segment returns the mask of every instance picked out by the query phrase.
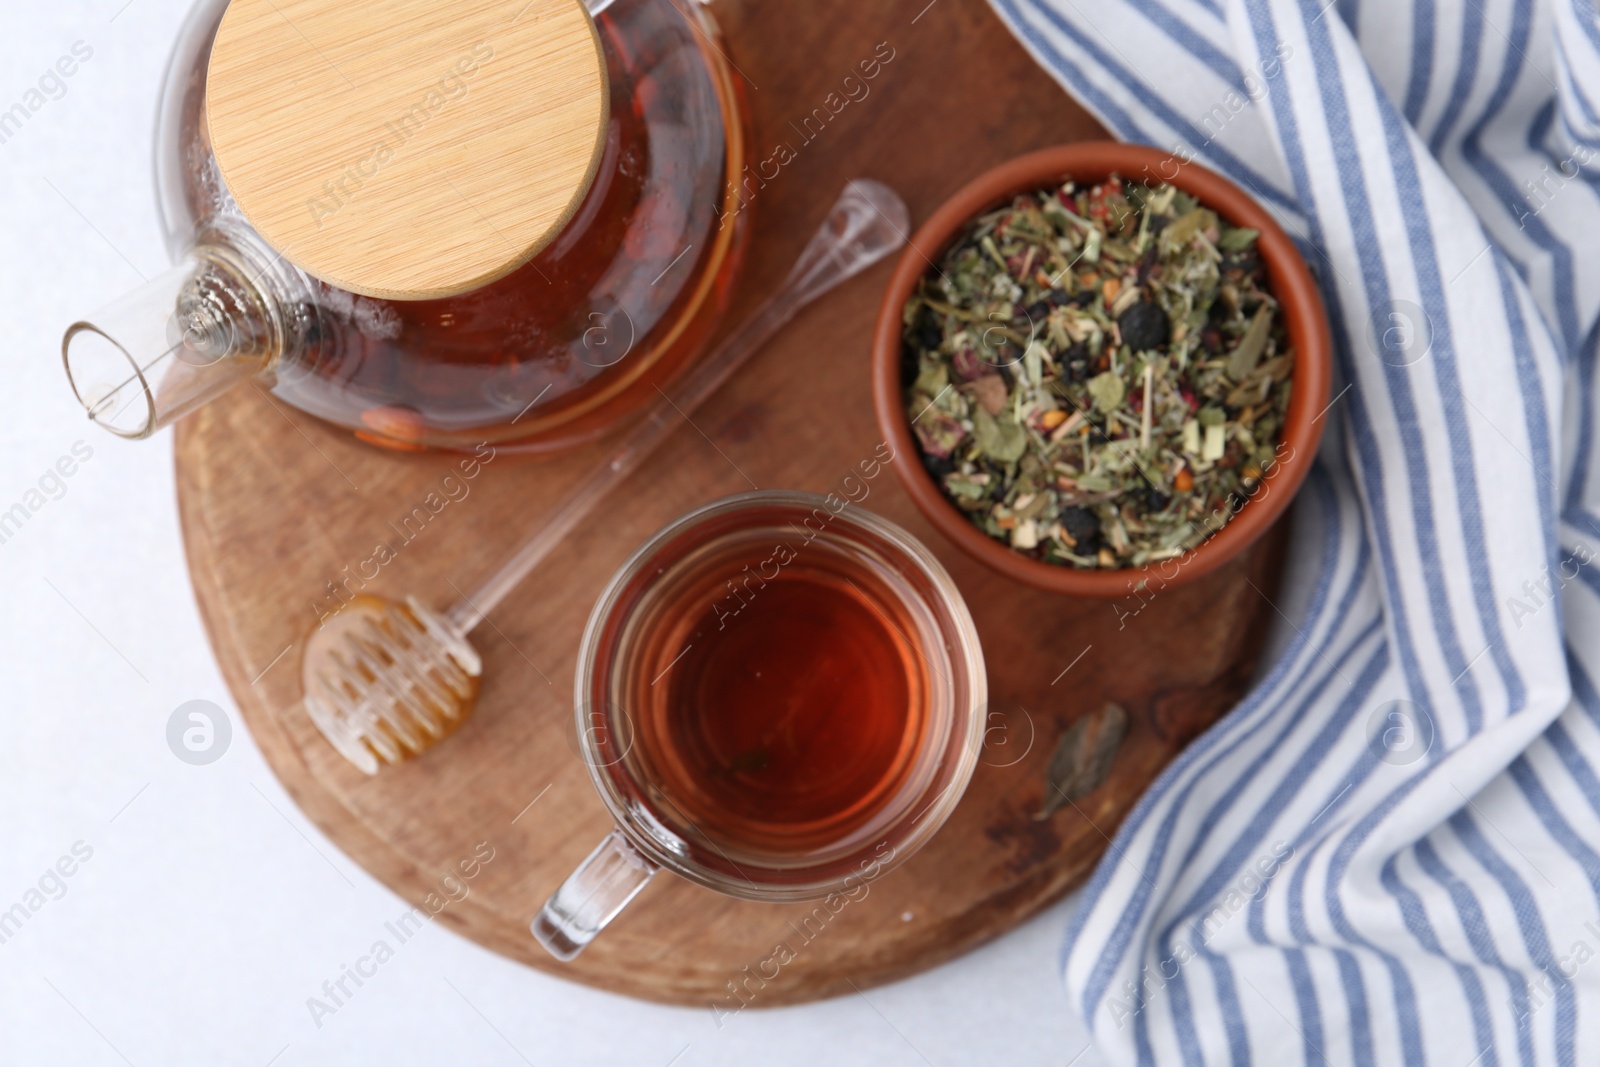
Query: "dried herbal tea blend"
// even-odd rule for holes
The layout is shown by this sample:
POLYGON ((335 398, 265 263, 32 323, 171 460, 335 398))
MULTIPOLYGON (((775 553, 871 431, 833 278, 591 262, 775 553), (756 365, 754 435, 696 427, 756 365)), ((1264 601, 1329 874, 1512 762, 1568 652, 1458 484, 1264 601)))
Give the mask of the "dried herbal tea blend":
POLYGON ((1233 226, 1174 186, 1141 184, 1113 176, 1100 184, 1041 189, 977 219, 924 279, 904 310, 903 369, 907 413, 927 467, 949 498, 987 533, 1034 559, 1086 568, 1134 567, 1181 556, 1220 529, 1254 492, 1274 463, 1290 391, 1293 360, 1278 302, 1268 290, 1254 230, 1233 226))

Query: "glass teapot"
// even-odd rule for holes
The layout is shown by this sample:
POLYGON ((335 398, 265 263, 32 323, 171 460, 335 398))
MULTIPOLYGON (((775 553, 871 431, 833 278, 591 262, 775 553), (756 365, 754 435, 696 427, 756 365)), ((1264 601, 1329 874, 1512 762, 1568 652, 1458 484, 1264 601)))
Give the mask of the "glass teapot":
POLYGON ((237 384, 248 382, 371 443, 401 449, 471 449, 484 442, 530 451, 565 447, 600 435, 636 408, 700 347, 724 309, 747 229, 738 196, 745 150, 741 84, 722 50, 716 27, 698 0, 408 0, 374 5, 325 0, 200 0, 183 29, 167 71, 158 120, 155 177, 173 269, 69 328, 62 344, 67 374, 91 419, 123 437, 145 437, 237 384))

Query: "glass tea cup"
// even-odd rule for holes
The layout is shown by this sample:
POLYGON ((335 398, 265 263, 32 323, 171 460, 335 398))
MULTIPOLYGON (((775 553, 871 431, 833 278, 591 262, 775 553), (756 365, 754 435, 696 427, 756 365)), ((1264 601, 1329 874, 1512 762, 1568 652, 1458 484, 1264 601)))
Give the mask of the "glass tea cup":
POLYGON ((576 728, 582 756, 616 827, 552 896, 531 924, 535 938, 562 961, 574 958, 661 868, 732 897, 771 902, 809 900, 855 891, 913 855, 944 824, 971 778, 982 742, 986 676, 978 635, 957 588, 932 553, 902 529, 838 496, 764 490, 725 498, 684 515, 654 535, 614 575, 590 615, 580 648, 575 693, 576 728))

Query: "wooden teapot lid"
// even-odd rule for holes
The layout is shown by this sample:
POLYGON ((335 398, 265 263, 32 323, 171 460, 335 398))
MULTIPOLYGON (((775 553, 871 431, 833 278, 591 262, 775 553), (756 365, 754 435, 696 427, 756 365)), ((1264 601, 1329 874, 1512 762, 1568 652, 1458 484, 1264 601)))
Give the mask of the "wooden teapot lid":
POLYGON ((250 224, 286 259, 330 285, 378 298, 431 299, 467 292, 510 273, 544 248, 572 217, 590 187, 603 152, 609 108, 606 68, 595 26, 579 0, 232 0, 218 29, 209 65, 206 112, 211 144, 227 186, 250 224))

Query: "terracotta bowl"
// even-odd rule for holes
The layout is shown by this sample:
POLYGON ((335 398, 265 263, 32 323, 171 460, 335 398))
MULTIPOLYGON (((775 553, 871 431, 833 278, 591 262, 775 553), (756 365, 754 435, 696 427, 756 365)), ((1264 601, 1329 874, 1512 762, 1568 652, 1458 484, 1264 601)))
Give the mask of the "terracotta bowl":
POLYGON ((1319 444, 1331 373, 1331 340, 1319 292, 1302 258, 1287 235, 1249 195, 1216 173, 1158 150, 1113 142, 1089 142, 1045 149, 1008 161, 975 179, 942 205, 914 234, 895 271, 881 305, 873 339, 872 376, 876 414, 883 434, 906 460, 893 465, 918 508, 940 532, 973 557, 1011 578, 1051 591, 1085 597, 1118 598, 1142 586, 1159 588, 1192 581, 1224 565, 1262 535, 1281 516, 1307 475, 1319 444), (924 466, 906 415, 901 370, 903 308, 919 281, 973 219, 1023 193, 1068 180, 1091 184, 1113 174, 1165 181, 1190 194, 1230 223, 1260 231, 1258 246, 1272 292, 1281 303, 1295 358, 1290 404, 1280 438, 1282 457, 1228 524, 1186 556, 1137 568, 1091 570, 1033 560, 986 534, 949 500, 924 466))

